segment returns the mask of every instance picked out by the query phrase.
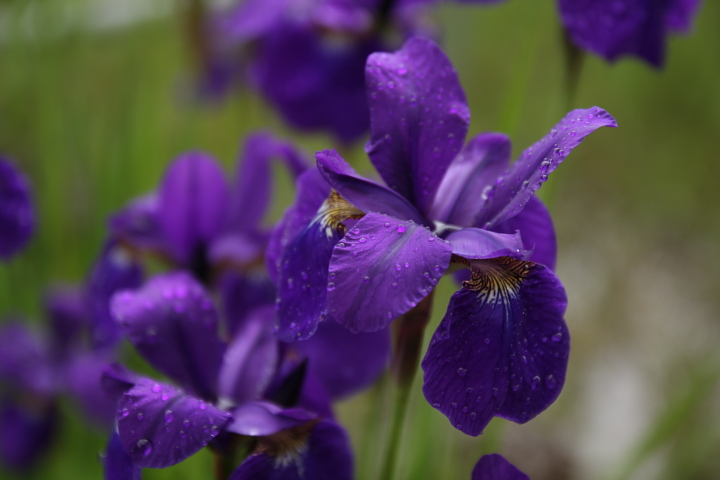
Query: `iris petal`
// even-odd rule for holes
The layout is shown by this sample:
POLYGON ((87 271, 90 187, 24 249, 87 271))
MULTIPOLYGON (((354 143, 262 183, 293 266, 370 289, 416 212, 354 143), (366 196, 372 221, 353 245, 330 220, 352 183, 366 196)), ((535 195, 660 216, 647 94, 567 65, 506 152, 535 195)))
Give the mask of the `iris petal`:
POLYGON ((30 239, 34 230, 35 220, 35 215, 30 194, 30 188, 26 179, 11 163, 2 157, 0 159, 0 259, 7 260, 25 246, 30 239))
POLYGON ((529 477, 514 466, 499 454, 484 455, 477 463, 472 474, 472 480, 529 480, 529 477))

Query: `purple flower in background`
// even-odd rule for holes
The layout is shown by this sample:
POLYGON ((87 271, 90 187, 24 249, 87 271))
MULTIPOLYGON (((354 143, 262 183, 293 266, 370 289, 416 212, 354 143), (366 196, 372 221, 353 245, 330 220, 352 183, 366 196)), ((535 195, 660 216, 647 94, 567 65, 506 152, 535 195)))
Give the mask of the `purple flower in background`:
POLYGON ((472 473, 472 480, 529 480, 529 477, 523 473, 509 462, 502 456, 498 454, 490 454, 482 457, 477 463, 472 473))
POLYGON ((555 401, 564 383, 570 340, 563 317, 566 305, 565 291, 553 272, 555 261, 555 235, 548 212, 533 194, 576 145, 599 126, 616 126, 614 119, 600 108, 572 111, 544 137, 509 166, 510 142, 503 134, 480 134, 463 147, 470 113, 455 71, 444 53, 430 40, 413 38, 398 53, 375 53, 367 61, 366 75, 372 122, 371 139, 365 149, 388 187, 360 177, 334 150, 317 153, 317 168, 300 176, 297 200, 274 233, 267 255, 278 284, 278 334, 283 341, 309 338, 323 319, 331 318, 353 331, 373 331, 383 328, 427 297, 452 262, 469 268, 472 275, 452 297, 446 315, 434 335, 423 363, 426 399, 463 432, 477 436, 494 415, 524 424, 555 401))
POLYGON ((666 37, 669 33, 687 33, 692 29, 693 19, 699 8, 700 0, 557 0, 562 21, 572 42, 578 47, 601 56, 611 62, 624 55, 633 55, 641 58, 657 68, 662 67, 665 61, 666 37))
POLYGON ((35 215, 32 203, 29 184, 24 176, 6 159, 0 156, 0 259, 5 260, 9 259, 27 244, 34 230, 35 222, 35 215))
POLYGON ((291 145, 276 140, 267 134, 259 133, 249 137, 239 164, 238 173, 231 189, 217 161, 208 154, 198 151, 181 154, 168 168, 157 192, 135 200, 110 219, 111 236, 118 242, 136 252, 153 254, 165 259, 168 263, 190 270, 200 281, 209 282, 216 272, 228 266, 245 271, 262 258, 268 233, 261 224, 271 198, 271 159, 279 157, 295 177, 306 169, 307 162, 291 145))
POLYGON ((281 352, 273 333, 273 307, 261 307, 248 316, 228 343, 218 336, 218 314, 209 296, 198 282, 187 273, 178 272, 152 278, 141 290, 118 293, 112 300, 112 312, 125 335, 145 359, 161 372, 178 383, 179 387, 132 375, 117 369, 108 370, 104 378, 105 388, 119 396, 117 411, 117 440, 111 439, 108 446, 106 476, 111 477, 110 469, 120 469, 134 474, 136 468, 163 468, 176 464, 210 443, 215 451, 222 452, 233 435, 256 437, 260 447, 233 476, 238 478, 280 468, 328 468, 327 459, 338 459, 338 478, 349 478, 352 467, 348 441, 343 431, 331 421, 297 408, 282 407, 267 400, 283 388, 271 388, 278 374, 281 352))

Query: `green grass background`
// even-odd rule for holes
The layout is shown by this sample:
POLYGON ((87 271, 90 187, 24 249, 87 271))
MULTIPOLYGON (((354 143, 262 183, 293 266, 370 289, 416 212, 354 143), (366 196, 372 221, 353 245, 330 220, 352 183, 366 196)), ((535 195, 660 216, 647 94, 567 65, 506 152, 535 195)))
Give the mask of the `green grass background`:
MULTIPOLYGON (((563 438, 573 438, 573 427, 594 412, 583 406, 583 382, 602 349, 622 344, 629 352, 646 336, 682 328, 699 305, 709 313, 693 324, 699 335, 717 339, 718 273, 720 265, 720 161, 720 2, 705 1, 692 36, 671 38, 666 69, 658 72, 635 60, 623 60, 611 66, 592 56, 586 59, 573 108, 601 105, 617 118, 620 128, 599 130, 582 144, 542 190, 555 218, 560 248, 558 273, 591 282, 598 273, 594 266, 618 263, 608 294, 591 308, 572 310, 572 305, 584 305, 583 290, 567 283, 571 306, 567 317, 575 342, 566 391, 552 408, 525 427, 495 419, 483 437, 467 438, 425 403, 416 381, 400 462, 400 479, 466 479, 482 452, 502 451, 536 480, 582 478, 582 472, 592 471, 592 478, 712 479, 720 477, 720 413, 717 408, 719 359, 714 349, 691 344, 660 367, 640 360, 634 365, 656 395, 651 417, 630 449, 604 468, 589 471, 563 438), (654 322, 651 309, 636 298, 659 287, 644 272, 669 265, 670 294, 694 307, 654 322)), ((337 146, 331 137, 293 133, 253 92, 237 92, 220 105, 199 105, 189 97, 192 65, 183 31, 181 9, 173 2, 146 3, 158 15, 116 27, 91 28, 92 18, 114 3, 83 0, 4 0, 0 2, 0 153, 10 156, 30 177, 38 205, 38 234, 24 253, 0 269, 0 318, 19 313, 38 325, 42 322, 42 293, 50 283, 80 281, 102 243, 106 216, 133 197, 154 189, 169 161, 183 150, 199 148, 213 153, 231 173, 244 135, 256 129, 269 129, 300 143, 308 152, 337 146)), ((471 134, 494 129, 512 135, 515 155, 544 135, 567 111, 562 44, 555 3, 549 0, 513 0, 492 8, 446 4, 439 13, 446 50, 460 74, 472 111, 471 134)), ((70 404, 63 404, 63 422, 52 452, 28 477, 38 479, 101 478, 98 460, 105 434, 87 428, 70 404)), ((381 386, 339 405, 340 419, 348 425, 357 454, 358 479, 373 479, 379 462, 388 415, 387 389, 381 386)), ((146 470, 143 478, 212 479, 210 454, 203 452, 169 470, 146 470)), ((455 286, 444 281, 437 296, 432 330, 455 286)), ((362 172, 371 170, 360 145, 345 153, 362 172)), ((271 215, 276 219, 292 198, 290 188, 281 188, 271 215)), ((663 356, 663 343, 646 357, 663 356)), ((1 469, 1 478, 17 478, 1 469)), ((667 346, 677 342, 667 333, 667 346)), ((627 434, 618 428, 619 441, 627 434)))

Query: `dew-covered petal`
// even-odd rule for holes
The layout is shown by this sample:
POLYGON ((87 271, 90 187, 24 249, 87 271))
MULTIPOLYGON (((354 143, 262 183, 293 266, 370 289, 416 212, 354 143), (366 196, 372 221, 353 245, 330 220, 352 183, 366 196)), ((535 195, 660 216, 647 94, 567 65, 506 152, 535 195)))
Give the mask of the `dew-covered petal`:
POLYGON ((325 391, 333 398, 343 397, 367 387, 379 377, 388 365, 390 350, 390 331, 386 329, 370 333, 353 333, 343 326, 334 321, 327 321, 320 324, 314 336, 306 341, 293 343, 291 348, 308 360, 308 373, 317 376, 324 386, 325 391))
POLYGON ((537 196, 533 195, 520 213, 512 218, 493 227, 493 231, 508 234, 519 231, 521 236, 524 249, 531 253, 528 259, 533 262, 542 264, 554 271, 557 257, 557 247, 555 231, 550 213, 542 202, 537 196))
POLYGON ((232 416, 233 420, 227 425, 226 430, 239 434, 251 436, 267 436, 289 428, 293 428, 301 425, 313 419, 313 415, 298 409, 284 409, 278 406, 268 402, 251 402, 240 405, 232 410, 232 416))
POLYGON ((34 411, 29 411, 26 405, 17 404, 11 401, 3 399, 0 403, 0 463, 7 468, 20 471, 26 470, 34 466, 40 457, 46 453, 53 439, 57 421, 57 409, 54 403, 40 407, 34 411))
POLYGON ((226 351, 219 377, 220 397, 232 400, 238 404, 259 399, 272 379, 278 360, 278 344, 273 332, 274 328, 275 311, 272 306, 265 306, 255 310, 237 331, 226 351))
POLYGON ((216 311, 209 296, 198 282, 185 272, 177 272, 153 277, 140 290, 119 292, 111 300, 111 311, 122 332, 145 359, 156 368, 202 398, 214 399, 216 395, 217 377, 226 345, 218 338, 217 327, 218 320, 216 311))
POLYGON ((305 479, 322 480, 351 480, 353 476, 353 460, 348 437, 341 427, 331 421, 320 421, 309 431, 288 432, 283 438, 274 439, 270 438, 261 440, 261 447, 244 461, 231 476, 229 480, 301 480, 305 479))
POLYGON ((664 64, 666 27, 668 7, 675 1, 658 2, 654 0, 622 0, 610 2, 602 0, 559 0, 558 5, 562 21, 570 37, 578 47, 599 55, 612 62, 624 55, 632 55, 640 57, 656 67, 660 67, 664 64))
POLYGON ((241 156, 238 163, 237 175, 231 197, 229 212, 229 228, 235 232, 246 232, 258 228, 268 208, 272 192, 271 182, 272 178, 271 161, 277 157, 287 167, 293 178, 297 178, 301 173, 309 167, 309 163, 291 144, 277 140, 267 132, 258 132, 248 136, 241 156))
POLYGON ((103 466, 103 476, 104 480, 141 480, 142 476, 141 472, 141 468, 134 464, 131 457, 125 452, 117 432, 113 432, 108 441, 105 452, 101 459, 103 466))
POLYGON ((421 225, 378 214, 368 214, 351 227, 332 252, 326 286, 327 291, 328 315, 354 332, 372 332, 384 328, 394 319, 408 311, 424 298, 435 286, 447 268, 452 254, 451 246, 421 225))
POLYGON ((94 346, 101 348, 113 345, 119 340, 121 334, 110 312, 110 299, 117 291, 138 288, 142 283, 144 273, 142 266, 133 259, 123 247, 114 240, 107 240, 100 254, 93 265, 85 282, 85 287, 87 306, 91 319, 91 335, 94 346))
POLYGON ((529 480, 529 477, 523 473, 499 454, 490 454, 482 457, 477 463, 472 474, 472 480, 529 480))
POLYGON ((215 437, 230 419, 230 415, 199 399, 185 394, 174 387, 148 379, 142 379, 131 389, 123 395, 118 404, 117 421, 119 436, 123 447, 137 466, 145 468, 164 468, 175 464, 195 453, 215 437))
POLYGON ((494 181, 509 168, 511 149, 511 144, 509 139, 506 135, 498 133, 481 133, 470 140, 456 157, 450 165, 440 185, 430 214, 431 218, 455 225, 466 226, 470 225, 483 206, 483 194, 486 188, 490 188, 494 181))
POLYGON ((446 315, 434 335, 422 364, 424 372, 424 393, 428 402, 448 417, 452 425, 469 435, 479 435, 494 415, 524 424, 547 408, 557 398, 564 384, 569 350, 569 335, 563 317, 567 301, 563 287, 551 270, 538 264, 503 257, 498 259, 472 261, 473 277, 451 298, 446 315))
POLYGON ((198 250, 204 247, 220 232, 226 218, 229 196, 228 187, 220 166, 210 155, 197 151, 186 153, 176 158, 166 171, 160 188, 158 220, 166 241, 176 261, 185 265, 189 264, 198 250))
POLYGON ((276 282, 278 281, 280 265, 283 252, 311 222, 324 202, 330 194, 331 188, 317 169, 308 169, 298 178, 295 202, 287 211, 272 233, 267 247, 266 258, 266 264, 270 277, 276 282))
POLYGON ((157 194, 153 192, 133 200, 121 210, 111 215, 108 221, 108 227, 112 238, 132 249, 170 255, 169 248, 163 234, 159 221, 159 199, 157 194))
POLYGON ((435 43, 427 39, 416 37, 407 41, 402 49, 395 53, 374 53, 368 58, 365 71, 371 121, 371 138, 366 148, 372 162, 388 186, 405 197, 425 215, 429 212, 439 185, 449 165, 462 148, 469 124, 470 114, 466 99, 455 70, 447 57, 435 43))
POLYGON ((412 220, 418 223, 423 223, 423 217, 406 198, 384 186, 363 178, 357 174, 351 166, 333 149, 321 151, 316 154, 318 168, 332 188, 339 192, 345 199, 364 212, 369 213, 379 213, 403 220, 412 220))
POLYGON ((0 156, 0 259, 7 260, 25 246, 32 236, 35 226, 35 215, 31 197, 30 187, 24 175, 20 172, 7 160, 0 156))
POLYGON ((603 126, 616 127, 615 119, 605 111, 596 106, 589 109, 572 111, 551 130, 549 134, 525 151, 512 166, 507 175, 498 178, 490 189, 484 192, 485 203, 473 226, 491 228, 511 218, 519 213, 535 192, 555 169, 586 136, 603 126))
POLYGON ((524 250, 522 239, 519 233, 509 234, 497 233, 485 230, 474 228, 466 228, 461 230, 455 231, 447 236, 447 240, 450 244, 452 248, 452 253, 467 259, 482 259, 495 258, 503 256, 509 256, 517 258, 524 258, 527 252, 524 250))

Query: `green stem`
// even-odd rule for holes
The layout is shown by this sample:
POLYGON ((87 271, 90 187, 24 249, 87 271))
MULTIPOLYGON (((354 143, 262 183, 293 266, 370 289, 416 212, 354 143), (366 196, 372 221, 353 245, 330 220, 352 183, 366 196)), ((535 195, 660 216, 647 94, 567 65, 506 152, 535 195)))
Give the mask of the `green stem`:
POLYGON ((413 380, 418 366, 424 331, 430 317, 432 306, 433 292, 395 322, 395 347, 392 366, 392 373, 396 383, 396 388, 393 400, 393 412, 390 431, 380 474, 380 480, 393 480, 397 463, 402 434, 413 380))

